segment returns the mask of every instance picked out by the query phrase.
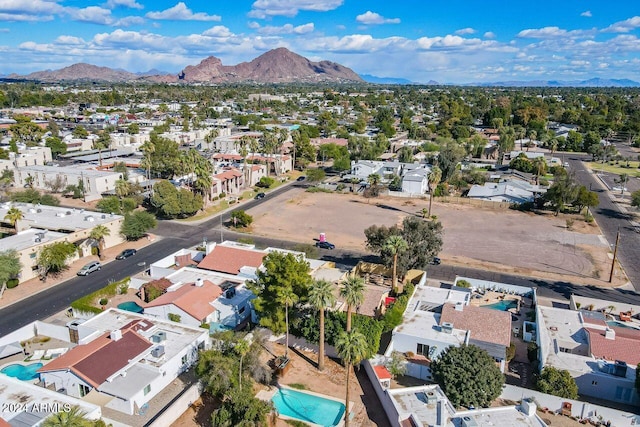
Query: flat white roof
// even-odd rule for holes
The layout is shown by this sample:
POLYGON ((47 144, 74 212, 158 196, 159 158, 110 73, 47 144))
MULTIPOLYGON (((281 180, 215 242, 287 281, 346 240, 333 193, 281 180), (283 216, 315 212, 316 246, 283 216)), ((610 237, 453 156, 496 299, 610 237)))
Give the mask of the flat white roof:
POLYGON ((453 329, 451 333, 442 332, 439 325, 440 315, 436 313, 416 309, 409 316, 406 311, 403 323, 394 329, 394 335, 399 334, 434 340, 444 343, 457 346, 461 345, 465 343, 466 331, 457 329, 453 329))
POLYGON ((439 386, 421 386, 398 389, 391 389, 387 390, 389 396, 398 413, 401 420, 408 419, 412 414, 416 421, 427 427, 436 425, 444 427, 453 427, 454 423, 450 420, 455 411, 442 391, 439 386))
POLYGON ((136 364, 126 369, 126 376, 119 375, 114 378, 111 382, 105 381, 98 387, 98 391, 125 399, 131 399, 137 393, 162 375, 158 369, 142 364, 136 364))
POLYGON ((34 228, 24 230, 15 235, 11 235, 4 238, 0 239, 0 251, 4 251, 12 249, 19 251, 38 245, 49 243, 66 236, 68 234, 57 232, 34 228), (41 240, 38 242, 35 240, 37 239, 41 240))
POLYGON ((39 421, 54 413, 66 410, 64 405, 77 406, 85 413, 87 418, 96 419, 101 417, 101 408, 94 404, 23 381, 0 374, 0 407, 4 409, 1 417, 12 425, 21 425, 26 421, 34 421, 30 425, 34 425, 39 421))
POLYGON ((455 419, 460 422, 469 418, 473 420, 478 427, 493 427, 497 426, 504 427, 546 427, 546 424, 535 414, 528 416, 522 412, 515 406, 487 408, 472 411, 458 412, 455 419))
POLYGON ((27 222, 34 228, 43 228, 53 230, 63 230, 76 231, 80 230, 91 229, 98 225, 107 223, 124 218, 120 215, 110 214, 104 214, 99 212, 82 209, 49 206, 43 205, 36 205, 28 203, 22 203, 8 202, 0 205, 0 217, 3 218, 11 207, 15 207, 21 210, 24 217, 21 221, 27 222))

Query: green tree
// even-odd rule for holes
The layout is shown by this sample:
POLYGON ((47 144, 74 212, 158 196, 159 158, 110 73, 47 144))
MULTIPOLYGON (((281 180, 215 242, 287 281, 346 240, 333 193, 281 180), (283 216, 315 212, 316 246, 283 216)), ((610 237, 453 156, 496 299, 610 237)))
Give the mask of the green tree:
POLYGON ((155 132, 151 132, 149 144, 145 143, 146 147, 143 146, 145 153, 149 158, 147 166, 150 170, 151 174, 164 178, 171 178, 176 175, 180 167, 180 159, 179 144, 167 138, 158 136, 155 132))
POLYGON ((564 209, 566 205, 571 204, 575 201, 579 191, 579 188, 571 174, 556 174, 554 178, 554 182, 544 195, 543 200, 551 204, 556 216, 564 209))
POLYGON ((130 123, 127 128, 127 133, 131 135, 134 135, 139 134, 140 130, 140 128, 139 124, 134 122, 135 123, 130 123))
POLYGON ((309 302, 319 313, 319 337, 318 370, 324 371, 325 345, 325 310, 333 306, 335 302, 335 297, 333 293, 333 285, 325 280, 314 280, 309 291, 309 302))
POLYGON ((640 190, 636 190, 638 191, 634 191, 631 195, 631 206, 633 206, 637 208, 640 207, 640 190))
POLYGON ((86 139, 89 135, 89 133, 83 126, 79 125, 74 128, 72 132, 72 136, 77 139, 86 139))
POLYGON ((17 230, 18 222, 24 218, 24 213, 17 207, 14 206, 9 209, 4 217, 4 219, 8 221, 14 228, 17 234, 17 230))
POLYGON ((178 189, 168 181, 164 180, 155 184, 153 188, 153 195, 150 200, 150 203, 160 216, 167 218, 187 217, 196 214, 203 206, 203 198, 198 194, 194 194, 183 188, 178 189))
POLYGON ((306 170, 306 178, 308 182, 315 183, 320 182, 325 179, 326 175, 324 169, 320 168, 311 168, 306 170))
POLYGON ((110 229, 103 225, 98 225, 92 229, 90 233, 90 237, 98 242, 98 255, 100 259, 103 259, 104 246, 105 242, 105 237, 110 236, 110 229))
MULTIPOLYGON (((360 363, 366 355, 365 351, 367 344, 365 336, 357 330, 342 332, 336 341, 335 346, 338 353, 345 365, 346 377, 345 408, 346 406, 348 413, 350 395, 349 385, 352 367, 360 363)), ((350 419, 350 414, 347 413, 345 417, 345 427, 349 427, 350 419)))
POLYGON ((44 420, 41 425, 43 427, 89 427, 93 425, 92 422, 85 418, 85 414, 78 406, 74 406, 68 411, 62 411, 51 415, 44 420))
POLYGON ((121 234, 128 240, 137 240, 144 236, 149 230, 154 228, 157 224, 156 218, 150 213, 142 211, 138 211, 126 214, 120 230, 121 234))
POLYGON ((588 208, 598 207, 599 203, 598 193, 589 190, 583 185, 579 187, 575 202, 574 203, 577 207, 580 213, 585 207, 588 208))
POLYGON ((554 367, 546 366, 542 371, 538 377, 536 383, 536 388, 541 392, 558 396, 563 398, 574 399, 578 399, 578 386, 568 370, 560 370, 554 367))
POLYGON ((53 136, 46 138, 45 146, 51 148, 52 158, 56 158, 60 155, 66 154, 67 150, 67 144, 63 142, 60 138, 53 136))
POLYGON ((432 206, 432 202, 434 195, 435 190, 440 182, 442 178, 442 170, 436 165, 434 165, 428 175, 429 197, 428 217, 431 217, 432 206))
POLYGON ((253 217, 245 212, 244 210, 236 210, 231 213, 230 217, 234 227, 248 227, 253 221, 253 217))
POLYGON ((17 251, 12 249, 0 252, 0 299, 6 289, 8 280, 16 278, 21 271, 22 267, 17 251))
POLYGON ((365 291, 365 284, 364 279, 352 274, 343 281, 340 290, 340 294, 347 304, 347 310, 346 331, 351 332, 352 316, 352 312, 353 308, 359 306, 364 301, 365 291))
POLYGON ((498 164, 501 165, 504 157, 504 154, 514 149, 515 145, 515 133, 512 127, 508 126, 504 126, 499 129, 498 154, 498 164))
POLYGON ((452 346, 447 348, 436 360, 431 362, 431 368, 434 379, 440 386, 451 402, 454 407, 467 406, 488 407, 494 399, 500 395, 504 381, 504 377, 494 360, 485 350, 473 345, 463 345, 459 347, 452 346))
POLYGON ((445 139, 440 145, 440 150, 437 159, 437 163, 442 172, 441 175, 441 181, 448 181, 454 174, 457 168, 457 166, 464 158, 466 151, 462 145, 451 139, 445 139))
POLYGON ((396 351, 392 351, 391 356, 387 361, 386 365, 385 365, 391 375, 395 379, 399 375, 404 375, 407 371, 407 363, 406 358, 403 353, 396 351))
POLYGON ((279 303, 284 305, 285 309, 285 355, 284 355, 286 359, 288 357, 289 341, 289 307, 293 307, 299 300, 299 297, 295 293, 291 287, 284 287, 278 290, 277 300, 279 303))
POLYGON ((248 282, 248 287, 258 297, 252 301, 256 312, 260 318, 260 324, 276 333, 283 333, 286 327, 285 311, 280 299, 281 290, 290 288, 302 303, 307 300, 308 289, 312 280, 309 270, 309 263, 300 255, 275 251, 266 255, 262 264, 264 268, 257 271, 257 280, 248 282))
POLYGON ((57 242, 42 247, 38 252, 37 261, 39 273, 41 278, 46 278, 49 273, 58 273, 67 268, 67 261, 75 255, 77 250, 75 245, 72 243, 64 241, 66 242, 57 242))
POLYGON ((395 294, 402 293, 402 288, 398 286, 397 279, 397 270, 398 256, 403 252, 408 249, 407 242, 399 235, 391 235, 386 241, 383 247, 383 250, 389 253, 393 257, 392 278, 392 289, 395 294))
POLYGON ((250 347, 249 343, 246 340, 242 339, 235 343, 234 350, 240 357, 239 364, 239 389, 242 390, 242 376, 243 368, 242 366, 244 358, 249 351, 250 347))

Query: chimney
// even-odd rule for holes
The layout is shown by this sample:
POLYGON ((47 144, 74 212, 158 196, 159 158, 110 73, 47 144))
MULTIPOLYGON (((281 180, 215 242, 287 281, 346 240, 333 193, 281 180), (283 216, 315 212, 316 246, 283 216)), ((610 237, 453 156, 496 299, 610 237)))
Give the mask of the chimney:
POLYGON ((204 282, 202 278, 197 278, 195 282, 195 286, 198 287, 202 287, 204 284, 204 282))
POLYGON ((114 341, 117 341, 121 339, 122 337, 122 331, 118 329, 119 330, 115 330, 111 331, 110 335, 110 339, 114 341))
POLYGON ((463 309, 464 305, 461 303, 459 302, 455 304, 455 310, 458 311, 463 311, 463 309))
POLYGON ((610 328, 607 328, 605 331, 605 338, 609 340, 615 340, 615 335, 616 335, 614 330, 610 328))
POLYGON ((535 415, 537 406, 535 402, 524 399, 522 402, 520 407, 522 412, 529 417, 535 415))

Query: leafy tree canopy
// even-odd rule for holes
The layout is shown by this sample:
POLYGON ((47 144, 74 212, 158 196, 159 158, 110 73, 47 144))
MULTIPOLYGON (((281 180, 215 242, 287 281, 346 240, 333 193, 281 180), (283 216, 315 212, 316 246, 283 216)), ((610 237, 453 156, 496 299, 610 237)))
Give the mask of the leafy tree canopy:
POLYGON ((449 347, 442 353, 438 359, 432 362, 431 367, 434 379, 442 388, 444 392, 455 407, 465 406, 488 407, 494 399, 500 395, 504 381, 504 377, 493 358, 485 351, 474 345, 464 345, 459 347, 449 347))
POLYGON ((0 286, 6 285, 7 280, 17 277, 20 272, 22 267, 17 253, 15 250, 11 249, 12 250, 0 251, 0 286))
POLYGON ((198 212, 203 207, 203 198, 198 194, 194 194, 188 190, 182 188, 178 189, 169 181, 164 180, 155 184, 153 188, 153 195, 150 202, 160 216, 167 218, 174 218, 190 216, 198 212))
POLYGON ((258 270, 256 280, 248 283, 248 287, 258 296, 254 301, 255 310, 260 317, 260 324, 277 333, 285 332, 285 307, 280 301, 280 296, 285 289, 291 289, 301 302, 305 302, 312 278, 309 272, 309 263, 301 256, 295 256, 294 254, 275 251, 268 254, 263 260, 264 271, 258 270))
POLYGON ((142 211, 138 211, 128 214, 126 214, 121 227, 121 234, 124 235, 127 240, 137 240, 144 236, 150 229, 154 228, 157 224, 156 218, 150 213, 142 211))
POLYGON ((567 370, 559 370, 554 367, 547 366, 543 369, 538 378, 536 384, 537 389, 542 392, 565 398, 574 399, 578 399, 578 386, 573 378, 567 370))
POLYGON ((66 263, 76 252, 76 248, 74 244, 69 242, 57 242, 45 246, 41 248, 38 254, 37 261, 41 276, 44 277, 50 272, 57 273, 61 271, 67 267, 66 263))

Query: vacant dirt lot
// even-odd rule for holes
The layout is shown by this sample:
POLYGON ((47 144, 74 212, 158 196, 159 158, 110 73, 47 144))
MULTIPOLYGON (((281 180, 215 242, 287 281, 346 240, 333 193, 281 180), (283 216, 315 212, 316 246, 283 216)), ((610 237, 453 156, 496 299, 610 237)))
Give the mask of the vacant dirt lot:
MULTIPOLYGON (((433 202, 432 212, 444 225, 444 245, 441 257, 448 263, 484 267, 496 270, 538 277, 562 279, 570 278, 574 282, 604 286, 609 285, 607 281, 611 262, 610 248, 596 225, 589 225, 576 216, 572 230, 567 229, 567 216, 542 215, 508 210, 497 210, 445 203, 433 202)), ((254 234, 282 238, 312 244, 322 231, 338 248, 365 251, 364 229, 374 224, 388 226, 401 223, 406 215, 421 216, 421 210, 429 205, 427 200, 384 197, 369 200, 349 194, 311 193, 296 189, 275 197, 269 202, 248 211, 254 218, 252 229, 254 234)), ((619 278, 613 285, 621 285, 626 282, 619 278)))

